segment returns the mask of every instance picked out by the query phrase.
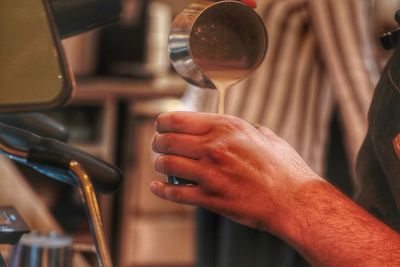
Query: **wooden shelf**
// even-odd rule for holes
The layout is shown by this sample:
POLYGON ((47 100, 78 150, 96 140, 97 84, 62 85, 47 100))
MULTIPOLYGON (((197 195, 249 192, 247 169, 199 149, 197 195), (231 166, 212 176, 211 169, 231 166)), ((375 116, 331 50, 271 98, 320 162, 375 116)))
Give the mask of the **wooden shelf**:
POLYGON ((169 76, 163 79, 139 81, 127 78, 105 77, 82 78, 77 81, 76 93, 72 99, 72 102, 79 102, 92 99, 103 99, 109 97, 116 98, 124 101, 128 101, 134 99, 151 98, 174 97, 180 97, 184 92, 187 85, 181 78, 174 76, 169 76))

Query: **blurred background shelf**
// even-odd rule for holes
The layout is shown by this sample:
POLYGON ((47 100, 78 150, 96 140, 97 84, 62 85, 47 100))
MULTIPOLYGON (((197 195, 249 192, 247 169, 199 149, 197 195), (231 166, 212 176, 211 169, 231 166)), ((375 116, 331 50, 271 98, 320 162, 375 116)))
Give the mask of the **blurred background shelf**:
POLYGON ((146 80, 137 80, 132 78, 122 77, 107 77, 99 76, 81 77, 77 79, 77 84, 76 95, 72 98, 72 103, 78 103, 82 101, 111 98, 121 101, 128 101, 134 99, 169 97, 180 97, 183 93, 185 91, 186 85, 182 79, 175 75, 171 75, 161 78, 146 80))

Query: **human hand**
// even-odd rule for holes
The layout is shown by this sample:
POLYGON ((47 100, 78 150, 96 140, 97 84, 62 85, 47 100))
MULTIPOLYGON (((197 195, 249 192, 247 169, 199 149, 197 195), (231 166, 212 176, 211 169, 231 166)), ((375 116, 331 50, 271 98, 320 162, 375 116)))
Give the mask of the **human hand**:
POLYGON ((257 6, 257 0, 242 0, 240 1, 248 5, 253 8, 256 8, 257 6))
POLYGON ((235 117, 206 113, 174 112, 160 115, 156 121, 157 133, 153 140, 153 148, 154 152, 161 154, 156 160, 155 165, 156 170, 164 174, 180 177, 194 181, 197 185, 185 186, 178 186, 156 181, 151 183, 151 191, 161 198, 175 202, 201 206, 205 208, 228 217, 235 221, 250 226, 273 232, 286 220, 285 215, 293 202, 303 183, 311 180, 320 179, 306 164, 296 152, 286 142, 264 127, 257 129, 246 122, 235 117))

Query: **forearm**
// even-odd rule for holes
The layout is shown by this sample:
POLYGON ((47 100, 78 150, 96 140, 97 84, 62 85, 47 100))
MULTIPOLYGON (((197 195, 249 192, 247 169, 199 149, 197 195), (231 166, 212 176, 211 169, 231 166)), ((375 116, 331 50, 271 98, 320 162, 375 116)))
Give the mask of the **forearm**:
POLYGON ((277 234, 290 243, 314 266, 400 266, 400 238, 399 234, 372 216, 328 183, 324 181, 314 181, 303 186, 296 195, 287 215, 288 221, 277 228, 277 234))

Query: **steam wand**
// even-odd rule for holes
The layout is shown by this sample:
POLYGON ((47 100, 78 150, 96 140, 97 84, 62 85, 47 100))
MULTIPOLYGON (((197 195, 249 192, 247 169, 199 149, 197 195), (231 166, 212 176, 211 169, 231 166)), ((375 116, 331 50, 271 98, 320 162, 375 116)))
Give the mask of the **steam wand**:
POLYGON ((70 160, 69 165, 70 173, 76 177, 80 185, 79 187, 82 198, 88 218, 96 249, 96 253, 98 257, 99 266, 104 267, 112 267, 111 259, 107 248, 106 241, 103 229, 103 225, 100 211, 97 198, 92 184, 89 176, 87 173, 79 163, 73 160, 70 160))
POLYGON ((0 136, 0 153, 15 161, 31 167, 40 172, 52 178, 63 181, 67 181, 64 178, 60 180, 60 176, 72 176, 76 182, 76 186, 79 188, 84 206, 87 214, 91 232, 93 236, 98 262, 100 267, 112 267, 111 259, 107 248, 100 211, 96 195, 90 177, 83 167, 76 161, 68 158, 65 154, 61 154, 55 150, 51 151, 43 147, 31 147, 27 151, 15 148, 10 145, 0 136))

